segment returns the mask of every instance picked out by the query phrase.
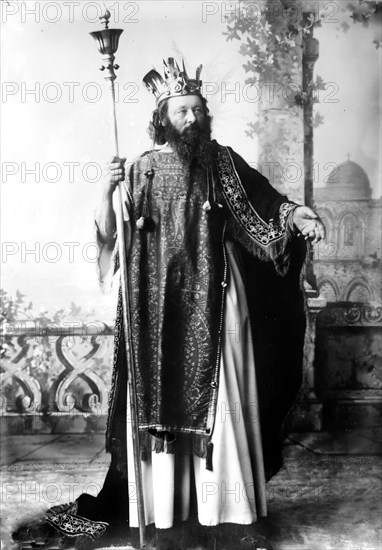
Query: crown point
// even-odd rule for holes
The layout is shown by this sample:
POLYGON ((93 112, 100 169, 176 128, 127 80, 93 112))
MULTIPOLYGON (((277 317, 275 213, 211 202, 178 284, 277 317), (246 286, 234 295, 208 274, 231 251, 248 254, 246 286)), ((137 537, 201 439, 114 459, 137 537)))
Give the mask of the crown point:
POLYGON ((202 83, 200 79, 201 65, 197 68, 197 79, 191 79, 189 78, 185 69, 184 60, 182 60, 183 66, 183 71, 180 71, 177 61, 172 58, 168 58, 167 61, 163 60, 164 72, 164 80, 154 68, 148 72, 143 79, 146 88, 155 95, 157 106, 163 100, 169 97, 191 95, 201 95, 201 89, 202 83))

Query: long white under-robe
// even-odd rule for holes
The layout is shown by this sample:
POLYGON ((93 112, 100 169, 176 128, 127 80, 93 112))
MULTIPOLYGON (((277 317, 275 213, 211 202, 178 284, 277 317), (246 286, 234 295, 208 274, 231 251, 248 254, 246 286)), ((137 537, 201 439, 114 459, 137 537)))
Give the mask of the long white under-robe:
MULTIPOLYGON (((256 521, 257 515, 266 515, 265 492, 265 481, 260 428, 256 378, 251 329, 245 291, 233 242, 226 242, 229 278, 224 309, 224 334, 221 357, 216 417, 212 438, 213 448, 212 471, 206 469, 205 459, 194 457, 152 452, 148 459, 141 462, 142 470, 146 524, 155 523, 157 528, 171 528, 175 515, 185 521, 189 518, 191 486, 191 467, 193 466, 197 497, 198 519, 201 525, 213 526, 223 523, 250 524, 256 521)), ((129 520, 131 528, 138 526, 131 424, 128 420, 127 427, 128 475, 130 499, 129 520)), ((129 402, 127 412, 129 420, 129 402)))

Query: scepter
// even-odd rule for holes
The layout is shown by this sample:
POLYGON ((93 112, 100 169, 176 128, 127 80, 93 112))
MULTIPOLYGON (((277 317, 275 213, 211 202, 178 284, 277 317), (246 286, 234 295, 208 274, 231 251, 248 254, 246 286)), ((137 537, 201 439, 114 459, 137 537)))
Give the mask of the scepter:
MULTIPOLYGON (((124 182, 120 182, 116 188, 114 205, 116 220, 122 297, 123 319, 128 375, 128 385, 130 400, 130 409, 132 425, 132 434, 135 478, 136 482, 140 546, 141 550, 145 545, 145 521, 142 473, 140 457, 139 425, 138 414, 138 403, 136 391, 136 378, 135 361, 132 344, 131 315, 129 288, 129 282, 126 255, 122 197, 121 189, 124 182)), ((115 154, 119 159, 118 131, 116 115, 115 94, 114 82, 116 78, 115 70, 120 67, 114 63, 116 52, 118 48, 119 38, 123 31, 122 29, 108 29, 111 13, 105 6, 105 13, 99 18, 104 26, 103 30, 90 33, 98 44, 98 48, 103 57, 103 64, 100 70, 105 71, 105 79, 110 82, 114 135, 115 154)))

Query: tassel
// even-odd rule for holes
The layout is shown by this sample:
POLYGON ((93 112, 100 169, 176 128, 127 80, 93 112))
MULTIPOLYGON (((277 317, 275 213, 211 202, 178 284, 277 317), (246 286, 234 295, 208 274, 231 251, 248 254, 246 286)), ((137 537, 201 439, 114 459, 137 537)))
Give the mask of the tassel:
POLYGON ((142 215, 137 221, 136 226, 137 224, 138 229, 141 230, 144 228, 145 219, 142 215))
POLYGON ((144 231, 150 232, 154 231, 155 227, 155 223, 153 219, 149 216, 145 217, 141 216, 137 221, 136 224, 139 230, 144 231))
POLYGON ((211 209, 211 205, 208 199, 203 205, 202 207, 204 212, 209 212, 211 209))
POLYGON ((142 213, 140 217, 136 223, 137 228, 142 231, 152 232, 155 228, 155 223, 149 214, 150 214, 149 197, 150 189, 153 179, 154 175, 154 171, 152 167, 152 149, 149 161, 150 163, 150 167, 145 173, 146 178, 145 187, 145 192, 143 204, 142 213))
POLYGON ((206 461, 206 469, 210 471, 213 471, 212 463, 213 445, 213 444, 210 440, 207 444, 206 461))

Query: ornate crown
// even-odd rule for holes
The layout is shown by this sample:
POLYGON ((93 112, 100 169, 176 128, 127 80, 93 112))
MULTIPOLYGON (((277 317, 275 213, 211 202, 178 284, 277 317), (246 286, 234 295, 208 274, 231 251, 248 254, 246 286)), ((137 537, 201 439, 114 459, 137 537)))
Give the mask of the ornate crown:
POLYGON ((196 71, 196 79, 189 79, 185 68, 183 59, 182 64, 183 70, 180 70, 177 62, 172 58, 168 58, 167 63, 163 60, 164 66, 164 78, 154 69, 148 72, 143 79, 143 82, 149 91, 155 95, 157 106, 163 100, 170 97, 189 95, 201 95, 201 88, 202 82, 200 79, 200 75, 202 68, 201 64, 196 71))

